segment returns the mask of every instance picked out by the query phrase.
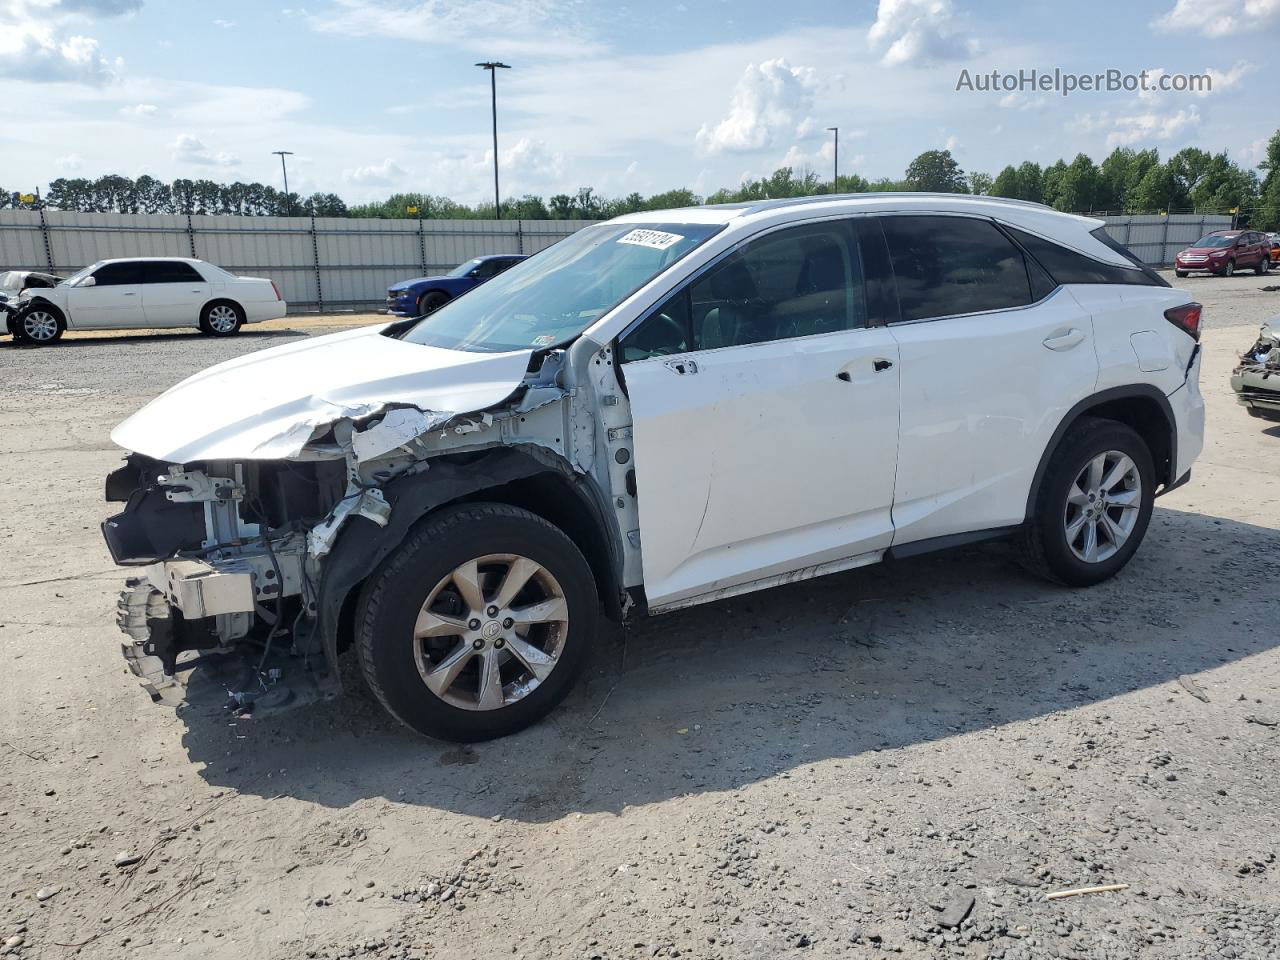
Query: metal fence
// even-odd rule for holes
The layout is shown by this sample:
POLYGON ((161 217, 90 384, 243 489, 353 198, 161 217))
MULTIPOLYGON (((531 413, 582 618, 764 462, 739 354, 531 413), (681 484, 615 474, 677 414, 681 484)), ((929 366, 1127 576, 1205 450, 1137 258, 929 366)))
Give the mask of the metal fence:
POLYGON ((1109 216, 1104 218, 1108 234, 1118 242, 1125 245, 1138 257, 1151 266, 1167 266, 1173 263, 1176 253, 1208 233, 1232 228, 1233 218, 1228 214, 1175 214, 1171 215, 1141 215, 1109 216))
MULTIPOLYGON (((190 256, 208 260, 234 273, 266 276, 276 281, 292 310, 336 310, 364 308, 383 303, 387 286, 397 281, 447 270, 477 255, 511 253, 535 253, 594 221, 466 220, 404 220, 286 217, 143 215, 35 210, 0 210, 0 269, 49 270, 65 276, 90 263, 111 257, 190 256)), ((1172 214, 1105 217, 1108 232, 1147 263, 1158 266, 1171 264, 1176 252, 1206 233, 1231 227, 1230 215, 1172 214)))
POLYGON ((366 308, 384 302, 387 285, 400 280, 442 272, 481 254, 535 253, 594 221, 464 220, 398 220, 341 218, 148 215, 33 210, 0 210, 0 270, 23 269, 47 270, 65 276, 97 260, 116 257, 181 256, 205 259, 237 274, 265 276, 275 280, 292 311, 366 308))

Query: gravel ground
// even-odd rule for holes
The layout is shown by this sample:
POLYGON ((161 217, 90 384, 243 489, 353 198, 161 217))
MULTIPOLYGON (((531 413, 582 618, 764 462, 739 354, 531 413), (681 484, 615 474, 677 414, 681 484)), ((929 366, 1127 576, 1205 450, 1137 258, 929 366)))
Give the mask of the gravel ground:
POLYGON ((237 721, 216 710, 171 711, 150 704, 120 661, 112 615, 120 579, 99 539, 102 477, 120 458, 106 436, 113 423, 177 379, 218 360, 360 318, 291 320, 223 342, 184 334, 72 339, 54 350, 18 350, 0 343, 0 485, 0 658, 7 666, 0 712, 0 950, 20 957, 379 958, 772 958, 793 952, 820 957, 1107 958, 1280 956, 1280 819, 1274 794, 1280 749, 1280 665, 1275 598, 1280 586, 1280 427, 1248 418, 1232 399, 1225 376, 1259 322, 1280 308, 1261 278, 1179 280, 1208 307, 1204 375, 1210 437, 1191 483, 1159 501, 1145 546, 1118 579, 1084 592, 1055 589, 1023 574, 1000 543, 841 574, 653 619, 607 635, 579 689, 546 723, 505 741, 462 748, 414 739, 360 693, 269 720, 237 721), (1054 889, 1125 883, 1124 890, 1046 902, 1054 889))

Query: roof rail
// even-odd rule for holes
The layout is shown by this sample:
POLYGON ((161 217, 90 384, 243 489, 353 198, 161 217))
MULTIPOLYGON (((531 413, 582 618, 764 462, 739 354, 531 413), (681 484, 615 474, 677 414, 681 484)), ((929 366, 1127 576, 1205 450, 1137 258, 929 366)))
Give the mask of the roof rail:
POLYGON ((973 200, 1049 210, 1054 209, 1041 203, 1016 199, 981 195, 935 192, 899 191, 807 195, 802 197, 767 199, 705 205, 713 208, 751 210, 777 209, 781 207, 839 200, 901 198, 943 198, 953 200, 973 200))

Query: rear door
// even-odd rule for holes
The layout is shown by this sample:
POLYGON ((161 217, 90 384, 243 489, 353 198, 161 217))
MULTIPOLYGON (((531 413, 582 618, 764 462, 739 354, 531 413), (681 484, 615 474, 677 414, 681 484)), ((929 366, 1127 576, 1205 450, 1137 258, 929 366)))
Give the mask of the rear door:
POLYGON ((210 285, 191 264, 180 261, 159 261, 143 261, 141 274, 144 281, 144 308, 148 325, 158 327, 194 326, 198 323, 200 310, 210 298, 210 285))
POLYGON ((651 609, 724 590, 817 566, 824 572, 889 546, 898 422, 897 352, 892 333, 869 317, 863 268, 855 229, 847 219, 781 229, 753 239, 694 278, 619 339, 618 355, 631 406, 644 583, 651 609))
POLYGON ((1069 408, 1094 391, 1098 373, 1091 314, 1032 261, 990 220, 967 216, 903 215, 881 217, 900 301, 901 319, 891 326, 901 355, 901 428, 893 513, 895 545, 1016 524, 1024 519, 1030 483, 1049 438, 1069 408))
POLYGON ((67 324, 73 328, 137 328, 146 326, 143 304, 141 273, 138 269, 139 261, 120 261, 105 264, 93 273, 94 285, 69 288, 67 298, 69 315, 67 324))

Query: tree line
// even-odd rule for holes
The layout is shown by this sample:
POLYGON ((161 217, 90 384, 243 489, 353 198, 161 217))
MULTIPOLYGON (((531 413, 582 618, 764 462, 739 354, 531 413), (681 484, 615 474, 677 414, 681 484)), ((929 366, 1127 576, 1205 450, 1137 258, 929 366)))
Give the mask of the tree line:
MULTIPOLYGON (((1269 139, 1259 173, 1241 167, 1224 152, 1215 153, 1188 147, 1162 160, 1157 150, 1117 147, 1098 164, 1084 152, 1046 166, 1030 161, 1006 166, 996 174, 963 171, 949 150, 927 150, 911 161, 901 179, 885 178, 870 180, 857 174, 842 174, 836 184, 811 169, 782 167, 770 175, 701 197, 685 188, 644 196, 638 193, 616 198, 605 197, 589 187, 547 198, 531 194, 502 201, 501 217, 535 220, 604 219, 628 213, 692 205, 851 192, 914 191, 969 193, 1041 202, 1062 211, 1086 213, 1238 212, 1241 223, 1264 229, 1280 229, 1280 134, 1279 130, 1269 139)), ((470 205, 427 193, 397 193, 382 201, 349 206, 335 193, 317 193, 304 197, 258 183, 221 184, 210 180, 178 179, 169 184, 146 175, 133 179, 116 174, 95 178, 57 178, 39 202, 50 208, 83 212, 266 215, 381 218, 490 219, 496 214, 493 203, 470 205)), ((0 206, 25 206, 20 195, 0 189, 0 206)))

